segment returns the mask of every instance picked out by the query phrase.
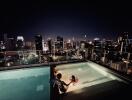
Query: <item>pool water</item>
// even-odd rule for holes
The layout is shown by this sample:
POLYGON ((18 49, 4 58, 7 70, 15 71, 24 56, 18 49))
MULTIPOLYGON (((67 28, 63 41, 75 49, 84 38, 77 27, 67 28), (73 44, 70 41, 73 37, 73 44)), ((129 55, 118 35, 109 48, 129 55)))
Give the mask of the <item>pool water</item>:
POLYGON ((87 63, 81 63, 69 64, 59 65, 55 68, 58 70, 58 73, 62 73, 62 80, 66 82, 67 83, 71 82, 70 81, 70 79, 71 75, 75 75, 78 79, 78 82, 74 84, 72 84, 68 87, 68 91, 66 92, 70 92, 72 91, 79 90, 79 88, 81 93, 81 89, 87 87, 103 83, 115 80, 122 81, 120 80, 116 77, 110 74, 106 71, 103 70, 100 65, 90 62, 85 62, 87 63))
POLYGON ((36 68, 30 68, 20 69, 5 71, 1 71, 0 74, 0 100, 50 100, 50 86, 49 82, 50 76, 50 67, 40 67, 36 68))

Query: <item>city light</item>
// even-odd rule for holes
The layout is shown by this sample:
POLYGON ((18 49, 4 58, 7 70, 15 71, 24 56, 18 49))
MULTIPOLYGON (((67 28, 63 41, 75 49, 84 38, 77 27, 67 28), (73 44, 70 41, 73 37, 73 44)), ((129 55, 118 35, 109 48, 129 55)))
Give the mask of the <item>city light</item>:
POLYGON ((68 43, 71 43, 71 40, 69 38, 68 43))
POLYGON ((90 41, 89 44, 92 44, 92 41, 90 41))
POLYGON ((94 38, 94 40, 98 41, 99 40, 101 39, 99 38, 94 38))
POLYGON ((17 36, 17 40, 21 40, 24 41, 24 37, 22 36, 17 36))

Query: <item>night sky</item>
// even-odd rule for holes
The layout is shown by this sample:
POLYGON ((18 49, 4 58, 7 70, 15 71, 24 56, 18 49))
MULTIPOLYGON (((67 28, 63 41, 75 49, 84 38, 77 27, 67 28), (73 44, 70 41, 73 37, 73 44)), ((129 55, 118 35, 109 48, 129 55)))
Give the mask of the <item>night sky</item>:
POLYGON ((50 1, 42 0, 46 2, 33 2, 17 0, 17 2, 12 2, 12 0, 9 1, 11 2, 8 2, 0 3, 0 33, 3 34, 3 33, 14 34, 18 33, 26 37, 27 39, 30 35, 30 39, 36 34, 42 34, 44 38, 50 37, 52 38, 58 35, 63 36, 66 38, 72 38, 70 37, 80 38, 84 36, 84 34, 87 34, 87 39, 91 39, 94 37, 106 38, 110 39, 115 38, 120 32, 129 31, 127 32, 132 32, 132 22, 131 7, 128 2, 126 3, 120 1, 120 2, 96 2, 90 3, 92 2, 83 2, 82 0, 70 1, 67 0, 62 2, 63 1, 50 1))

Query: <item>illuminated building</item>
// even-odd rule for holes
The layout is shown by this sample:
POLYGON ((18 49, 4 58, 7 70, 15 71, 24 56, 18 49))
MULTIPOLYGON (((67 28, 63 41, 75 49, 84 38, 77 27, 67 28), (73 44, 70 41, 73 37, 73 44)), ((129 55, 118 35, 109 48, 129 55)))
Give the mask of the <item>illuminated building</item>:
POLYGON ((73 41, 73 49, 76 49, 77 47, 77 45, 75 41, 73 41))
POLYGON ((101 48, 101 42, 99 38, 95 38, 94 41, 94 48, 95 52, 98 52, 101 48))
POLYGON ((55 44, 55 49, 59 50, 63 50, 63 37, 57 36, 57 40, 55 44))
POLYGON ((6 49, 5 45, 4 34, 0 34, 0 52, 3 51, 7 50, 6 49))
POLYGON ((48 50, 50 54, 52 51, 52 40, 50 39, 49 38, 47 42, 48 46, 48 50))
POLYGON ((17 50, 22 50, 24 47, 24 37, 22 36, 17 36, 17 40, 16 45, 17 50))
POLYGON ((88 43, 85 41, 80 41, 80 47, 81 49, 85 49, 88 48, 88 43))
POLYGON ((67 40, 69 41, 66 41, 66 49, 72 49, 72 45, 71 40, 67 40))
POLYGON ((123 52, 127 52, 128 51, 127 48, 128 50, 129 41, 128 36, 128 32, 125 32, 121 34, 118 38, 118 43, 120 46, 120 51, 121 55, 123 52))
POLYGON ((0 52, 6 51, 6 49, 5 45, 3 41, 0 41, 0 52))
POLYGON ((5 49, 3 50, 10 51, 15 51, 16 49, 16 39, 15 35, 11 34, 1 34, 0 37, 1 45, 4 45, 1 47, 5 49))
POLYGON ((23 48, 30 50, 32 47, 32 42, 28 41, 25 42, 25 47, 23 48))

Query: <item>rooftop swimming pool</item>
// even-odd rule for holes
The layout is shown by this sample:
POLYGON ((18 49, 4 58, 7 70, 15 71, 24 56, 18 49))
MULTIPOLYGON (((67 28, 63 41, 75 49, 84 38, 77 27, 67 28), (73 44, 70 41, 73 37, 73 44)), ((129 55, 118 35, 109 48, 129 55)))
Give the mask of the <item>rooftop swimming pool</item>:
POLYGON ((50 77, 50 67, 48 66, 41 66, 43 67, 29 68, 18 69, 12 70, 0 71, 0 100, 50 100, 50 85, 49 81, 50 77))

